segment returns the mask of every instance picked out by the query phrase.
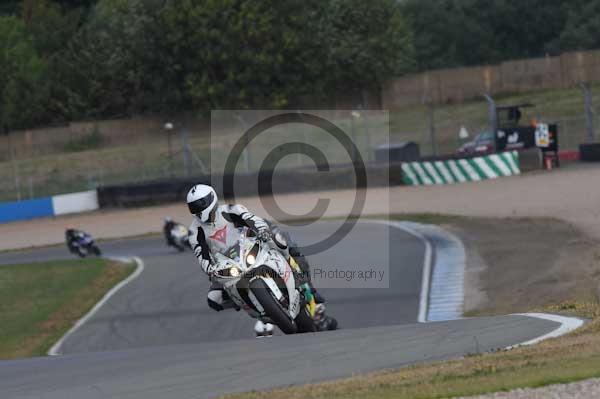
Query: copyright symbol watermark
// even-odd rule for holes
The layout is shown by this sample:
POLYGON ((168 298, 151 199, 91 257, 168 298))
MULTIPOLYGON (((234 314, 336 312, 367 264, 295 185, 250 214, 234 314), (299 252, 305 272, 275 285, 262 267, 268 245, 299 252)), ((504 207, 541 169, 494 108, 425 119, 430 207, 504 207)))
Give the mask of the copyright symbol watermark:
MULTIPOLYGON (((300 251, 306 255, 314 255, 330 249, 351 233, 364 210, 369 184, 367 164, 372 145, 366 145, 365 129, 356 113, 347 112, 337 119, 325 116, 326 112, 248 111, 219 111, 211 117, 211 176, 213 185, 224 194, 230 203, 238 202, 237 198, 257 195, 268 219, 282 226, 308 226, 334 214, 339 219, 336 228, 309 244, 300 243, 300 251), (346 192, 353 191, 353 199, 344 198, 344 214, 340 216, 339 207, 334 198, 324 194, 333 188, 343 188, 346 192), (295 194, 299 195, 311 191, 310 202, 305 200, 299 213, 293 199, 295 194), (286 193, 287 201, 281 205, 276 200, 276 196, 286 193), (332 187, 323 181, 327 180, 339 187, 332 187)), ((330 113, 339 115, 338 110, 330 113)))

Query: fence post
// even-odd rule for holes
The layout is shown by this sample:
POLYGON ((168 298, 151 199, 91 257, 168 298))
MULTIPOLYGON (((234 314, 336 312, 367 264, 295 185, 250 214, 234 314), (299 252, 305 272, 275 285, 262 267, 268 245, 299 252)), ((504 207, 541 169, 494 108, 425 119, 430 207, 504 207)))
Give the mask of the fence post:
POLYGON ((589 82, 582 82, 580 85, 583 91, 584 99, 584 109, 586 121, 587 141, 591 143, 595 140, 594 123, 594 113, 592 101, 592 93, 591 86, 589 82))
MULTIPOLYGON (((303 141, 305 144, 309 142, 307 138, 306 131, 306 126, 304 125, 303 124, 301 128, 303 141)), ((303 166, 302 155, 299 150, 296 156, 296 161, 298 165, 298 167, 302 167, 303 166)), ((301 111, 298 109, 295 110, 296 114, 301 115, 301 111)))
MULTIPOLYGON (((250 147, 250 143, 248 135, 245 135, 246 141, 244 150, 242 156, 243 156, 246 169, 246 172, 249 173, 251 168, 250 147)), ((250 127, 243 117, 243 116, 236 112, 234 115, 235 117, 240 123, 244 132, 246 132, 250 127)))
POLYGON ((29 198, 32 199, 34 198, 34 187, 32 175, 28 177, 29 189, 29 198))
POLYGON ((371 140, 369 126, 369 119, 368 117, 369 111, 365 111, 363 115, 363 121, 365 136, 365 144, 366 148, 365 149, 366 152, 365 157, 369 163, 372 159, 371 140))
POLYGON ((430 137, 432 148, 432 155, 437 157, 438 153, 436 134, 435 123, 435 109, 433 104, 430 100, 428 103, 428 113, 429 127, 430 137))
POLYGON ((18 201, 21 201, 21 189, 20 180, 17 162, 16 162, 12 145, 11 135, 10 132, 6 131, 7 136, 8 148, 10 159, 11 164, 13 169, 14 182, 18 201))
POLYGON ((184 125, 181 130, 182 149, 183 153, 184 170, 184 174, 187 178, 190 176, 190 149, 188 141, 188 137, 189 133, 188 128, 184 125))
POLYGON ((496 145, 497 140, 498 122, 498 118, 496 110, 496 104, 492 97, 488 94, 484 94, 484 97, 488 103, 489 107, 488 116, 489 114, 489 122, 490 128, 494 136, 494 152, 498 151, 497 150, 496 145))
POLYGON ((360 113, 356 111, 352 111, 351 114, 350 120, 351 126, 351 138, 354 145, 352 148, 352 163, 356 163, 357 161, 357 155, 356 151, 357 147, 356 130, 355 121, 360 115, 360 113))
POLYGON ((363 141, 365 148, 362 150, 365 152, 363 155, 369 163, 372 159, 371 154, 371 140, 370 136, 368 115, 369 111, 369 103, 367 99, 367 90, 361 90, 359 109, 362 113, 362 117, 363 127, 365 138, 363 141))
POLYGON ((165 123, 164 128, 166 132, 167 138, 169 165, 169 171, 170 177, 174 177, 173 170, 173 159, 172 148, 171 137, 171 133, 173 129, 173 123, 169 122, 165 123))

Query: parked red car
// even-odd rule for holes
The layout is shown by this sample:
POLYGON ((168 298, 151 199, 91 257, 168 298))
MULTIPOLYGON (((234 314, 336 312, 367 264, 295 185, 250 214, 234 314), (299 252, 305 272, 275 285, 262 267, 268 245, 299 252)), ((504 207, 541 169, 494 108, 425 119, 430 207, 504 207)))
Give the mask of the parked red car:
POLYGON ((472 155, 476 154, 479 155, 492 154, 495 150, 495 140, 493 132, 484 132, 477 135, 473 140, 462 145, 456 152, 459 155, 472 155))

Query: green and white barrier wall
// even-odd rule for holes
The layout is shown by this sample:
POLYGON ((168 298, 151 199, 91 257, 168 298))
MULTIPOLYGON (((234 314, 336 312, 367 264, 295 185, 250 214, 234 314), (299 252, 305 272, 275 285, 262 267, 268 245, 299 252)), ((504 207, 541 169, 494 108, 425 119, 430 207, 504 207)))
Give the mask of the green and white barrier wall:
POLYGON ((408 185, 438 185, 480 181, 490 179, 521 174, 519 163, 519 154, 515 151, 501 153, 466 159, 449 160, 441 161, 419 162, 404 163, 402 167, 404 184, 408 185))

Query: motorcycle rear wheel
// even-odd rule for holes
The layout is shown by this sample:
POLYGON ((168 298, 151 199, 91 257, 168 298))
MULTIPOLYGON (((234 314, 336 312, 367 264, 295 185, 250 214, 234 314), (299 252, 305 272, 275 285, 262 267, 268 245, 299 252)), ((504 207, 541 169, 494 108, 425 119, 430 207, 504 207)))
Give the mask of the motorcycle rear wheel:
POLYGON ((262 279, 258 278, 249 282, 249 288, 263 308, 266 315, 272 320, 273 324, 277 325, 284 334, 293 334, 297 332, 297 327, 293 320, 291 320, 278 301, 273 296, 267 284, 262 279))

